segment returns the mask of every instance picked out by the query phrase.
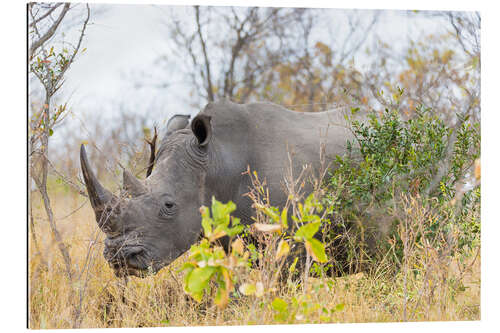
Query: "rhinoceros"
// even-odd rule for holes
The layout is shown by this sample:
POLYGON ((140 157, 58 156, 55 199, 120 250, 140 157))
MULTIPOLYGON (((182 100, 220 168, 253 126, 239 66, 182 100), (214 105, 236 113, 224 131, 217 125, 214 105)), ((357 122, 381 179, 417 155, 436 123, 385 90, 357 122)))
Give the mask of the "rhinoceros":
POLYGON ((123 171, 123 187, 129 195, 125 197, 114 195, 100 184, 91 170, 83 144, 80 151, 81 165, 87 190, 99 227, 106 234, 104 256, 118 276, 130 275, 143 276, 146 272, 155 273, 185 252, 199 239, 202 231, 200 209, 202 205, 209 206, 212 196, 221 202, 233 201, 238 208, 233 214, 247 225, 252 223, 252 203, 247 194, 252 181, 246 172, 248 168, 258 174, 260 179, 266 179, 272 205, 281 207, 285 205, 288 195, 283 187, 284 174, 290 170, 297 176, 306 164, 316 170, 320 169, 320 154, 322 141, 325 148, 324 155, 327 162, 346 151, 347 141, 352 138, 344 116, 337 111, 310 113, 295 112, 271 103, 238 104, 225 100, 210 103, 189 122, 187 116, 174 116, 169 122, 163 138, 160 143, 154 169, 148 178, 140 180, 127 171, 123 171))

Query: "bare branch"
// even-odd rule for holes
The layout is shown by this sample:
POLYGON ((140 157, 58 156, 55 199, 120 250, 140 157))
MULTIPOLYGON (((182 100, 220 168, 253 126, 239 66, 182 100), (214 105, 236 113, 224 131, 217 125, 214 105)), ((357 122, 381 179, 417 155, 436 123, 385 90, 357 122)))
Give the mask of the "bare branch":
POLYGON ((29 27, 33 27, 35 25, 39 22, 46 18, 48 16, 56 9, 61 5, 63 4, 61 3, 57 3, 43 15, 35 20, 29 24, 29 27))
MULTIPOLYGON (((38 40, 34 41, 29 50, 28 57, 29 61, 32 57, 36 50, 40 47, 48 40, 53 36, 64 17, 68 11, 70 6, 70 3, 66 3, 63 8, 58 18, 57 19, 43 36, 41 36, 38 40)), ((36 23, 35 22, 34 27, 36 27, 36 23)))
POLYGON ((197 31, 202 48, 205 63, 206 77, 207 86, 206 88, 208 95, 208 99, 210 102, 214 101, 214 95, 212 83, 212 79, 210 69, 210 64, 206 48, 206 44, 202 34, 200 20, 199 6, 195 6, 196 19, 197 31))
POLYGON ((59 75, 55 81, 53 94, 54 93, 61 87, 62 83, 63 82, 60 82, 64 75, 67 70, 74 61, 75 58, 81 46, 82 41, 85 33, 90 16, 90 8, 88 4, 86 4, 87 12, 87 16, 83 24, 82 30, 76 47, 75 47, 71 56, 71 57, 66 64, 61 70, 59 75))
POLYGON ((152 139, 150 140, 145 139, 146 143, 150 146, 150 156, 146 177, 149 177, 153 169, 154 165, 156 152, 157 132, 157 128, 158 127, 154 126, 154 135, 152 139))

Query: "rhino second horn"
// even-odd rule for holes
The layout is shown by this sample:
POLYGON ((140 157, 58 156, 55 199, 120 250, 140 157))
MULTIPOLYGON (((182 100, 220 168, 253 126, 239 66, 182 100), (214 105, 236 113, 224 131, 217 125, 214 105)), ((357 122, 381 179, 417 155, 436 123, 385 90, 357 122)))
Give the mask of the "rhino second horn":
MULTIPOLYGON (((97 221, 101 221, 102 214, 105 210, 106 205, 111 205, 115 202, 117 202, 117 198, 109 191, 102 186, 97 179, 94 174, 90 167, 84 145, 82 143, 80 151, 80 159, 83 176, 89 197, 90 202, 95 212, 97 221)), ((110 224, 105 217, 102 222, 98 222, 99 227, 104 231, 103 227, 104 223, 110 224)), ((106 230, 111 228, 111 225, 107 225, 106 230)))
POLYGON ((133 175, 127 170, 123 170, 123 186, 126 191, 132 196, 134 197, 146 193, 146 187, 133 175))

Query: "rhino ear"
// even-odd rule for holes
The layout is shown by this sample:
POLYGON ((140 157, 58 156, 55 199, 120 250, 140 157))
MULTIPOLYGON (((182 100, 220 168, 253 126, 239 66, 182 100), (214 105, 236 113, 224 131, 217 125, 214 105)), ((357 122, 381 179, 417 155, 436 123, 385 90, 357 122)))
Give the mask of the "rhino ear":
POLYGON ((198 144, 203 147, 207 145, 210 140, 212 135, 211 120, 211 116, 200 114, 195 117, 191 123, 191 128, 198 141, 198 144))
POLYGON ((190 115, 175 115, 169 119, 168 123, 167 123, 165 136, 167 136, 176 131, 182 129, 186 128, 188 126, 189 122, 190 115))

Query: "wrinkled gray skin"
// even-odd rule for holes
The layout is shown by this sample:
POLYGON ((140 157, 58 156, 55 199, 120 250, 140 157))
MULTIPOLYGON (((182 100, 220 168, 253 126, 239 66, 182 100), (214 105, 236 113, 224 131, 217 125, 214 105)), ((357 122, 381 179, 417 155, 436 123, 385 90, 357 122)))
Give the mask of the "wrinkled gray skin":
POLYGON ((169 122, 165 136, 161 142, 152 174, 145 181, 140 181, 128 172, 124 171, 124 189, 130 194, 125 198, 115 196, 101 186, 90 169, 84 147, 81 147, 81 162, 84 177, 98 225, 106 234, 104 255, 114 269, 117 276, 130 275, 142 276, 147 272, 156 272, 186 251, 199 239, 201 232, 200 205, 210 206, 212 196, 223 202, 231 200, 237 204, 237 210, 234 215, 240 218, 244 224, 252 223, 251 200, 243 195, 249 191, 250 177, 243 174, 248 168, 257 171, 260 179, 267 179, 272 205, 283 206, 287 198, 283 185, 284 176, 289 168, 289 151, 292 157, 294 177, 298 176, 305 164, 312 165, 316 171, 320 168, 320 143, 325 142, 327 161, 345 152, 347 140, 352 138, 342 114, 336 111, 312 113, 293 112, 276 105, 268 103, 237 104, 224 100, 208 104, 188 125, 188 116, 177 116, 169 122))

